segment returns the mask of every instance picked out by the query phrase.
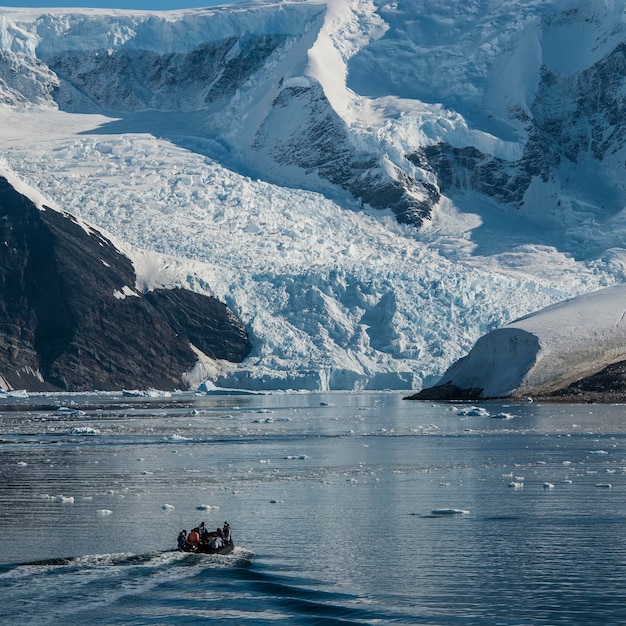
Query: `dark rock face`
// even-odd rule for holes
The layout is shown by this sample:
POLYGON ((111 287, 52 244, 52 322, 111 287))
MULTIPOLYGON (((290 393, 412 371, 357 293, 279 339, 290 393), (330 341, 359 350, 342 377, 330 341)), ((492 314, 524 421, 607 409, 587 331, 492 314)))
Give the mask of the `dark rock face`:
POLYGON ((624 402, 626 398, 626 361, 621 361, 610 365, 595 374, 575 382, 564 388, 554 392, 545 398, 545 400, 572 402, 624 402))
POLYGON ((146 299, 164 316, 177 335, 191 343, 209 357, 216 359, 223 359, 233 362, 241 362, 248 354, 251 348, 245 328, 227 306, 215 299, 182 289, 158 289, 145 294, 146 299))
POLYGON ((303 169, 308 174, 314 174, 348 192, 358 199, 376 209, 389 209, 395 214, 399 222, 419 226, 431 213, 432 208, 440 198, 439 192, 433 185, 414 179, 398 167, 389 163, 386 169, 378 156, 356 150, 343 121, 332 108, 319 84, 309 86, 285 87, 274 101, 272 110, 257 133, 253 147, 259 150, 271 145, 270 156, 280 165, 294 165, 303 169), (286 120, 290 118, 298 120, 298 124, 286 130, 286 120), (302 111, 306 112, 304 119, 300 116, 302 111), (290 110, 295 111, 294 115, 290 116, 290 110))
POLYGON ((620 44, 605 58, 579 74, 558 75, 543 67, 537 95, 528 115, 522 111, 511 110, 512 117, 521 121, 525 126, 528 136, 522 157, 516 161, 507 161, 483 153, 474 147, 454 147, 444 143, 438 143, 406 157, 419 166, 425 166, 436 174, 441 190, 448 193, 472 189, 518 209, 522 204, 525 194, 534 176, 548 182, 564 159, 576 164, 587 157, 599 162, 622 148, 626 142, 626 106, 622 95, 626 78, 626 44, 620 44))
POLYGON ((414 394, 403 399, 411 400, 449 401, 475 401, 481 399, 483 389, 462 389, 449 383, 448 384, 438 385, 424 389, 414 394))
POLYGON ((449 192, 472 189, 504 203, 519 207, 526 191, 531 182, 533 173, 529 168, 522 167, 520 162, 511 163, 499 158, 487 156, 472 146, 460 148, 443 143, 425 147, 420 154, 412 154, 407 157, 418 166, 425 160, 436 174, 442 191, 449 192))
POLYGON ((149 388, 170 389, 184 386, 181 378, 198 360, 189 343, 203 350, 203 345, 214 358, 241 361, 251 349, 244 327, 224 305, 211 298, 176 289, 170 297, 165 289, 149 297, 134 292, 135 274, 131 262, 97 231, 87 229, 69 215, 51 209, 39 210, 29 199, 17 192, 5 178, 0 178, 0 375, 7 386, 32 390, 117 390, 125 388, 149 388))
POLYGON ((203 44, 188 53, 159 53, 134 49, 121 49, 110 51, 58 53, 43 59, 60 79, 54 98, 62 109, 72 111, 92 110, 98 108, 120 111, 140 111, 148 109, 163 111, 189 111, 201 109, 210 103, 232 95, 267 59, 286 39, 282 35, 265 35, 254 37, 230 37, 218 42, 203 44))

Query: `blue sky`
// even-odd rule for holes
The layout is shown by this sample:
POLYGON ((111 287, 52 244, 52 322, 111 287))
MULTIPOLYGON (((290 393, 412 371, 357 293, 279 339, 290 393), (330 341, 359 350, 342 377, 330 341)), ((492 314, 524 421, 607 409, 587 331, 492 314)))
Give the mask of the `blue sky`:
POLYGON ((123 9, 164 10, 203 7, 224 4, 232 4, 238 0, 124 0, 72 0, 42 1, 32 0, 12 1, 0 0, 0 7, 44 8, 63 7, 119 8, 123 9))

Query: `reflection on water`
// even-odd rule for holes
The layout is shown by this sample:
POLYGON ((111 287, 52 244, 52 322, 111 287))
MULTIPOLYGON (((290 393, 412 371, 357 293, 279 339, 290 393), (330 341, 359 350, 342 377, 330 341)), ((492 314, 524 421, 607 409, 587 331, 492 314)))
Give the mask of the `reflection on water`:
POLYGON ((133 398, 94 394, 86 396, 41 396, 19 399, 0 398, 0 569, 1 620, 5 623, 102 623, 93 607, 105 607, 108 623, 187 623, 196 619, 243 623, 293 619, 295 623, 526 623, 530 624, 613 623, 626 622, 624 536, 626 517, 626 406, 583 405, 485 404, 477 415, 461 406, 405 402, 397 394, 287 394, 260 396, 174 396, 170 398, 133 398), (238 552, 230 558, 169 553, 179 531, 204 521, 217 527, 227 519, 233 527, 238 552), (468 513, 432 515, 436 509, 458 509, 468 513))

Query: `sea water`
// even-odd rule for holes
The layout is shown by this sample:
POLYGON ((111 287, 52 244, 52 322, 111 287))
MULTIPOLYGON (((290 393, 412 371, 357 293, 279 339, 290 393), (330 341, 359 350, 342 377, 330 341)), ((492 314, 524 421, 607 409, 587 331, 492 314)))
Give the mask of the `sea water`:
POLYGON ((526 403, 468 405, 408 402, 398 393, 302 394, 145 397, 107 394, 0 397, 0 624, 9 624, 409 624, 618 624, 626 621, 626 405, 573 405, 526 403), (237 548, 228 557, 173 552, 178 532, 205 522, 210 529, 228 520, 237 548))

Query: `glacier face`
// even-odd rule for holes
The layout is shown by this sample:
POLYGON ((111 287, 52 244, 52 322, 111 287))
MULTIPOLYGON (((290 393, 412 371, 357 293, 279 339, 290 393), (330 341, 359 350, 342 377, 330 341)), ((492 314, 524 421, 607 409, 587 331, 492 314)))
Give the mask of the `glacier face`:
POLYGON ((433 381, 481 335, 524 314, 568 296, 624 279, 624 132, 624 3, 482 1, 439 3, 432 0, 402 0, 392 3, 339 0, 332 2, 266 2, 166 13, 0 9, 0 116, 3 126, 2 157, 12 169, 64 208, 147 252, 136 260, 143 288, 175 283, 220 297, 246 322, 255 350, 235 372, 224 372, 218 382, 230 386, 273 388, 416 388, 433 381))

